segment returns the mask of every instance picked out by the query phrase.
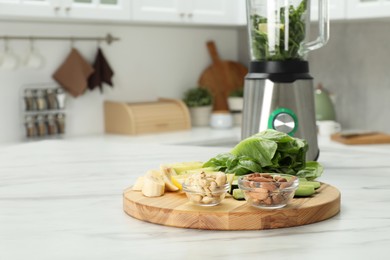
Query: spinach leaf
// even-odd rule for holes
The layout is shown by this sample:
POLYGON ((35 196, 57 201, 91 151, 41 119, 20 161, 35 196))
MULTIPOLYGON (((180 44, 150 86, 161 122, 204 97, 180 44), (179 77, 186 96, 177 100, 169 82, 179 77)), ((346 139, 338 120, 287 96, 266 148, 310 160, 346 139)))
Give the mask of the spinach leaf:
POLYGON ((292 137, 284 133, 270 129, 254 135, 242 141, 233 148, 230 153, 226 153, 220 154, 208 160, 202 167, 210 167, 217 171, 223 171, 229 173, 234 173, 240 175, 256 172, 283 173, 295 175, 312 180, 320 176, 323 171, 323 167, 318 162, 306 162, 306 153, 308 150, 308 145, 306 141, 302 139, 292 137))
POLYGON ((274 156, 277 149, 277 145, 274 141, 255 136, 252 136, 242 141, 237 145, 234 148, 231 152, 234 155, 239 156, 245 156, 251 158, 257 162, 263 167, 267 166, 272 165, 272 161, 271 161, 274 156))

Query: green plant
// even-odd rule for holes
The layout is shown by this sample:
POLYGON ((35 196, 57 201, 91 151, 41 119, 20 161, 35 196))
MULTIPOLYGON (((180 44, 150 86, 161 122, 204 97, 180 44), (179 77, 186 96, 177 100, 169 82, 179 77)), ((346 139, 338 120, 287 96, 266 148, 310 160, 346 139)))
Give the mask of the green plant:
POLYGON ((213 101, 213 98, 211 93, 208 89, 199 87, 195 87, 195 88, 190 89, 185 92, 183 100, 185 104, 189 107, 193 107, 206 106, 211 105, 213 101))
POLYGON ((244 92, 243 88, 240 88, 236 89, 232 91, 229 93, 229 97, 243 97, 244 92))

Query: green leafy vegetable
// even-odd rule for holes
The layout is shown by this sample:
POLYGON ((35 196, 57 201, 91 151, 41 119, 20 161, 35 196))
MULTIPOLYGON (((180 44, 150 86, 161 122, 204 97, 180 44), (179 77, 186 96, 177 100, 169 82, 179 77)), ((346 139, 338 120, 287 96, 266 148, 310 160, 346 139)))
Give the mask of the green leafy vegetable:
POLYGON ((217 157, 212 158, 202 166, 204 167, 210 167, 214 169, 212 170, 234 173, 237 175, 243 175, 250 172, 261 172, 262 168, 260 164, 253 159, 249 157, 245 156, 238 157, 230 153, 225 153, 215 156, 217 157))
POLYGON ((315 179, 321 175, 323 171, 323 167, 320 163, 312 161, 306 163, 306 167, 298 172, 297 173, 296 175, 300 177, 303 177, 310 181, 315 179))
POLYGON ((217 171, 221 171, 241 175, 256 172, 283 173, 295 175, 309 180, 313 180, 321 175, 323 171, 323 167, 317 162, 306 162, 306 153, 308 150, 308 145, 306 141, 302 139, 292 137, 284 133, 270 129, 254 135, 242 141, 238 144, 228 153, 219 154, 206 162, 202 167, 210 167, 217 171))
POLYGON ((285 36, 286 30, 285 25, 286 21, 285 16, 285 7, 280 8, 279 15, 280 13, 279 23, 274 26, 275 30, 270 32, 266 31, 268 21, 266 17, 263 17, 256 14, 251 16, 252 28, 252 44, 253 54, 257 60, 265 60, 274 61, 283 60, 302 59, 302 54, 299 52, 301 45, 305 38, 305 22, 304 17, 307 7, 307 0, 303 0, 296 9, 292 4, 288 8, 288 42, 285 42, 285 36), (270 50, 269 41, 269 34, 275 36, 275 48, 270 50))

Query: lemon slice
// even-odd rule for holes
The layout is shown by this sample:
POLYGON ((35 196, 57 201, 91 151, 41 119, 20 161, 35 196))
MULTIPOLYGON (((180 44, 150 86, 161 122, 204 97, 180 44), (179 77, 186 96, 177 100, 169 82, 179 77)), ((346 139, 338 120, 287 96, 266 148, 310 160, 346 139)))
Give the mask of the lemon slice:
POLYGON ((173 184, 174 185, 180 190, 182 190, 182 185, 187 177, 189 176, 187 175, 172 175, 171 178, 171 180, 173 184))

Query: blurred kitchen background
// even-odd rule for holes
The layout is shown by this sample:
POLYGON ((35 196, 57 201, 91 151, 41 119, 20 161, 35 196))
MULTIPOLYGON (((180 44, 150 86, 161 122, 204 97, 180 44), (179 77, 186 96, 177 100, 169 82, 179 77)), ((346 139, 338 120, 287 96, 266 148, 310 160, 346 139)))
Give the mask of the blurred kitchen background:
MULTIPOLYGON (((103 102, 107 100, 133 102, 154 100, 159 97, 182 98, 185 91, 197 85, 199 75, 211 62, 205 43, 210 39, 216 43, 220 56, 225 60, 239 61, 248 67, 248 43, 245 22, 245 0, 215 0, 157 1, 138 0, 129 1, 111 0, 108 9, 123 9, 119 16, 114 13, 105 17, 89 8, 99 9, 98 0, 81 0, 65 1, 71 6, 55 6, 51 0, 10 1, 0 0, 0 36, 16 36, 103 37, 109 33, 120 40, 109 45, 101 41, 100 45, 115 74, 113 78, 114 87, 103 86, 103 95, 96 89, 76 98, 68 96, 66 107, 67 126, 66 131, 68 136, 99 134, 104 133, 103 102), (195 11, 204 16, 198 19, 195 11)), ((311 72, 316 84, 320 83, 334 94, 337 119, 343 127, 390 132, 390 122, 385 119, 390 107, 390 92, 389 49, 390 4, 389 0, 351 0, 345 1, 331 0, 331 17, 330 40, 325 47, 310 53, 309 59, 311 72)), ((47 41, 36 39, 33 46, 44 58, 44 67, 37 69, 25 68, 21 63, 14 69, 0 69, 0 119, 0 143, 18 142, 24 134, 24 119, 22 111, 23 89, 26 85, 33 84, 55 83, 51 76, 70 52, 72 44, 89 62, 93 63, 98 45, 97 41, 47 41)), ((22 60, 30 48, 28 40, 11 40, 7 41, 10 49, 22 60)), ((0 39, 0 51, 4 53, 5 41, 0 39)))

